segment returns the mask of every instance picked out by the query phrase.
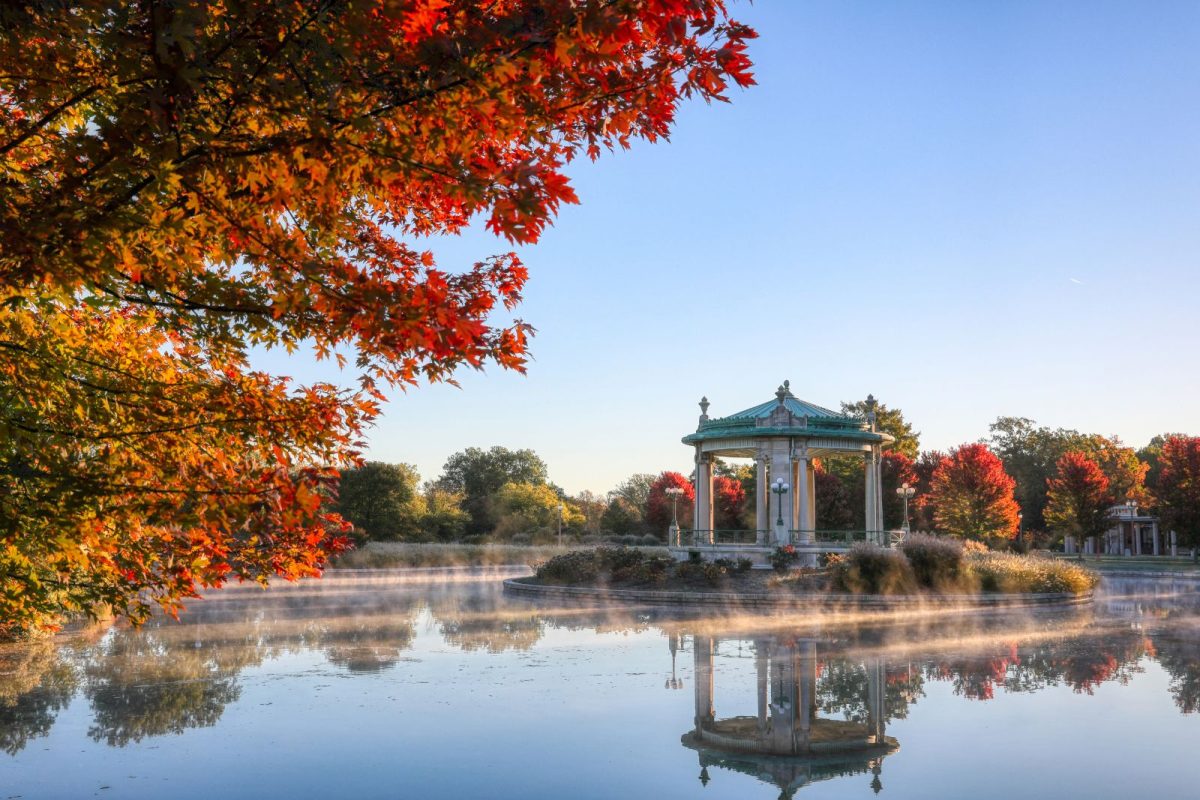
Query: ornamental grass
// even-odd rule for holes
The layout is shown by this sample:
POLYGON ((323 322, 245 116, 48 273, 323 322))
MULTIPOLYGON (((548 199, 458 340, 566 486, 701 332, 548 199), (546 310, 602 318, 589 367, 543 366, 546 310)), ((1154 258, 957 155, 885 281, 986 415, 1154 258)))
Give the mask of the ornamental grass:
POLYGON ((1093 589, 1098 581, 1097 574, 1076 564, 1047 557, 995 552, 969 554, 967 558, 967 566, 983 592, 1014 593, 1059 593, 1082 594, 1093 589))

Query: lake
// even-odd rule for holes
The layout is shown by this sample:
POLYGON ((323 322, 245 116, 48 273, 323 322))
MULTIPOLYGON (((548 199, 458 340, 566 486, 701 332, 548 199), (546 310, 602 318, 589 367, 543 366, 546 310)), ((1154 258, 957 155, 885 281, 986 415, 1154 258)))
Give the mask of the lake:
POLYGON ((1105 579, 1094 608, 1015 613, 943 613, 902 616, 718 617, 647 608, 603 610, 504 597, 499 579, 525 572, 500 570, 335 572, 324 580, 271 588, 232 587, 193 603, 179 621, 158 617, 138 631, 119 624, 73 631, 33 644, 0 646, 0 798, 328 798, 866 798, 1195 798, 1200 719, 1200 583, 1105 579))

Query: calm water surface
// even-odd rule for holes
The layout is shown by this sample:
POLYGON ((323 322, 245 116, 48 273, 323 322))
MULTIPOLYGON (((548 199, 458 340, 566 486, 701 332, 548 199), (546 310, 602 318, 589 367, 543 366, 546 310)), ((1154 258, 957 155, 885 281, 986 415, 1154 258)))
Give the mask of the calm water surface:
POLYGON ((63 634, 54 641, 0 649, 0 798, 325 797, 384 798, 868 798, 1193 798, 1200 794, 1200 583, 1109 580, 1092 610, 994 615, 931 615, 889 620, 836 618, 688 618, 649 608, 607 613, 503 597, 496 573, 431 580, 425 574, 381 572, 269 590, 231 589, 194 604, 182 621, 158 620, 138 631, 119 626, 63 634))

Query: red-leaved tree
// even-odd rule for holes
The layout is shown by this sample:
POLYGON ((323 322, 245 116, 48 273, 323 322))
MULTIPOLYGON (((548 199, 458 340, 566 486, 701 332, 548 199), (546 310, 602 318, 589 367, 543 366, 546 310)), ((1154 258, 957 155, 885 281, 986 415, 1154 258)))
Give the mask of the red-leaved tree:
POLYGON ((0 619, 15 629, 48 624, 59 614, 107 606, 135 618, 233 578, 315 575, 342 545, 339 521, 321 510, 339 466, 357 463, 363 435, 388 387, 451 378, 458 366, 523 368, 530 326, 492 317, 517 305, 528 274, 514 253, 484 254, 473 264, 439 265, 420 240, 462 231, 475 220, 509 242, 534 243, 564 203, 578 202, 565 171, 572 160, 667 137, 683 99, 724 100, 729 86, 752 84, 745 47, 754 32, 728 18, 723 0, 178 0, 169 2, 0 3, 0 431, 0 619), (353 365, 359 382, 352 391, 329 385, 297 386, 253 370, 248 355, 252 348, 303 349, 353 365))
POLYGON ((1056 474, 1047 480, 1047 504, 1043 515, 1050 528, 1060 535, 1073 537, 1080 543, 1104 533, 1111 525, 1107 512, 1113 503, 1109 480, 1095 460, 1080 452, 1073 451, 1065 454, 1056 462, 1056 474))
POLYGON ((744 488, 740 482, 732 478, 724 476, 715 476, 713 480, 714 524, 717 529, 736 529, 742 526, 741 518, 743 513, 746 494, 744 488))
POLYGON ((1175 531, 1181 545, 1193 548, 1200 547, 1200 437, 1182 436, 1171 436, 1163 443, 1159 461, 1159 475, 1156 493, 1163 524, 1167 529, 1175 531))
POLYGON ((647 524, 655 535, 665 535, 672 522, 673 507, 677 509, 680 528, 690 528, 692 524, 694 497, 694 489, 690 480, 680 473, 668 471, 660 474, 653 482, 648 493, 644 515, 647 524), (683 490, 675 498, 665 490, 669 488, 683 490))
POLYGON ((913 468, 916 475, 916 493, 913 499, 913 529, 921 531, 931 531, 935 529, 936 506, 933 499, 933 476, 938 468, 947 457, 942 451, 923 451, 914 463, 913 468))
POLYGON ((1009 541, 1017 536, 1019 508, 1013 496, 1015 481, 1005 472, 1002 461, 985 445, 976 443, 958 447, 936 468, 932 480, 932 499, 936 507, 935 523, 939 531, 955 536, 983 541, 1009 541))

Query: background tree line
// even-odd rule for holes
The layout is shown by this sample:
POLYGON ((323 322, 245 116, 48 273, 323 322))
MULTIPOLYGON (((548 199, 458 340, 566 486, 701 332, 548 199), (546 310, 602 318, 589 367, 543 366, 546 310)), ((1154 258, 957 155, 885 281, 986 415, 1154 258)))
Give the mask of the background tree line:
MULTIPOLYGON (((919 436, 900 410, 881 405, 876 410, 879 428, 896 439, 884 452, 882 468, 885 527, 903 527, 903 503, 895 490, 906 482, 917 490, 909 509, 910 527, 1022 549, 1057 546, 1067 534, 1079 539, 1100 535, 1109 527, 1108 508, 1129 501, 1162 518, 1162 530, 1176 530, 1181 547, 1200 545, 1200 438, 1177 434, 1158 435, 1139 451, 1125 445, 1118 438, 1040 426, 1025 417, 999 417, 989 428, 989 437, 945 452, 919 449, 919 436)), ((690 475, 672 471, 633 474, 605 495, 586 490, 571 496, 551 481, 546 463, 531 450, 468 448, 449 457, 438 478, 424 482, 412 465, 372 462, 344 472, 335 509, 353 523, 361 538, 422 542, 479 541, 545 542, 556 537, 560 526, 566 536, 617 536, 664 540, 674 515, 685 530, 692 526, 694 491, 690 475)), ((864 475, 860 458, 842 457, 815 460, 817 528, 823 530, 861 530, 864 526, 864 475)), ((753 464, 718 461, 714 473, 714 516, 717 529, 754 529, 757 480, 753 464)), ((866 410, 861 403, 842 403, 843 413, 862 415, 866 410)))

